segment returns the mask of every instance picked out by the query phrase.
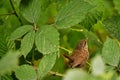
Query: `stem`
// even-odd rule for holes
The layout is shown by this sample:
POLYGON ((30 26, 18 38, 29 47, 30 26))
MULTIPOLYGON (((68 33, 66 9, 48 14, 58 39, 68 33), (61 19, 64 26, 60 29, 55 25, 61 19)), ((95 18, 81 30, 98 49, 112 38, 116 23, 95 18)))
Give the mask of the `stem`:
POLYGON ((84 30, 82 29, 77 29, 69 28, 74 31, 81 32, 84 30))
POLYGON ((69 53, 71 53, 73 52, 61 46, 59 46, 59 48, 69 53))
POLYGON ((34 30, 37 31, 38 29, 35 23, 34 24, 34 30))
POLYGON ((90 66, 91 66, 89 62, 87 61, 86 63, 90 66))
POLYGON ((29 61, 25 60, 27 63, 32 65, 33 64, 29 61))
POLYGON ((8 13, 4 14, 0 14, 0 16, 12 15, 14 15, 14 13, 8 13))
POLYGON ((86 63, 90 66, 89 69, 88 73, 90 73, 91 69, 91 64, 87 61, 86 63))
POLYGON ((51 71, 49 73, 55 76, 58 76, 63 77, 65 75, 57 72, 51 71))
POLYGON ((21 23, 22 25, 22 21, 18 15, 16 11, 13 3, 12 0, 9 0, 13 10, 14 10, 14 13, 15 15, 21 23))

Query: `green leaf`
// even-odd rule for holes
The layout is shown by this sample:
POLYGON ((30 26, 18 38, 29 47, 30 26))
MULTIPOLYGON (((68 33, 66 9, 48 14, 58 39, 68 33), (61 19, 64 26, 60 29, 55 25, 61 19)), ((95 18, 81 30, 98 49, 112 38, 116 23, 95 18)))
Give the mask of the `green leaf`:
POLYGON ((0 61, 0 74, 2 74, 13 71, 18 67, 18 60, 20 53, 21 52, 15 51, 17 52, 13 51, 9 51, 0 61))
POLYGON ((13 80, 11 76, 8 74, 4 74, 6 75, 0 75, 0 80, 13 80))
POLYGON ((23 26, 22 26, 18 28, 11 34, 10 38, 13 40, 14 40, 21 37, 25 34, 31 30, 32 30, 33 27, 30 25, 25 25, 23 26))
POLYGON ((85 18, 80 24, 86 28, 88 30, 90 30, 94 25, 95 23, 96 25, 97 21, 102 19, 102 12, 94 10, 95 11, 92 11, 87 14, 85 18))
POLYGON ((47 25, 41 27, 40 28, 36 34, 35 43, 38 50, 40 52, 44 54, 48 54, 51 53, 58 51, 59 51, 59 34, 55 28, 51 26, 47 25))
POLYGON ((55 19, 55 24, 58 29, 68 28, 82 21, 85 17, 89 10, 93 8, 93 6, 86 2, 82 0, 74 0, 72 1, 66 6, 61 9, 58 13, 55 19))
POLYGON ((2 25, 3 29, 2 32, 7 33, 9 35, 17 28, 19 27, 21 23, 20 23, 18 19, 15 15, 11 15, 4 21, 4 25, 2 25))
POLYGON ((41 61, 38 68, 38 79, 40 80, 44 77, 45 77, 48 72, 52 69, 56 61, 57 54, 55 53, 51 53, 53 54, 48 54, 44 55, 44 56, 41 61))
MULTIPOLYGON (((67 42, 69 43, 70 47, 74 49, 76 47, 76 43, 80 41, 80 40, 85 38, 84 34, 81 32, 73 31, 69 31, 71 32, 67 33, 67 38, 68 38, 67 42), (72 37, 71 38, 71 36, 72 36, 72 37)), ((63 47, 65 44, 66 43, 63 43, 63 47)))
POLYGON ((30 52, 32 48, 34 43, 35 31, 33 30, 31 30, 28 34, 27 33, 21 42, 21 52, 26 58, 26 55, 30 52))
POLYGON ((42 12, 40 17, 36 24, 40 26, 41 26, 47 23, 48 24, 52 24, 54 21, 54 17, 56 14, 56 6, 57 6, 55 2, 53 2, 55 1, 51 2, 48 0, 41 0, 42 8, 42 12))
POLYGON ((0 36, 0 58, 5 54, 9 51, 7 50, 13 49, 15 45, 13 41, 11 41, 8 37, 8 35, 1 33, 0 36))
POLYGON ((41 1, 39 0, 22 0, 20 4, 20 11, 24 18, 28 21, 32 23, 34 23, 40 18, 41 8, 41 1))
POLYGON ((120 30, 119 32, 120 28, 120 16, 114 16, 110 18, 105 20, 104 22, 104 26, 107 32, 113 37, 118 38, 116 39, 120 40, 120 30))
POLYGON ((61 9, 71 1, 73 0, 56 0, 57 8, 57 10, 60 10, 61 9))
POLYGON ((117 78, 116 80, 120 80, 120 76, 118 77, 117 78))
POLYGON ((90 10, 85 17, 85 19, 81 21, 83 22, 79 23, 87 29, 90 30, 94 24, 96 24, 98 20, 101 20, 103 16, 103 13, 105 9, 103 4, 103 0, 87 0, 87 2, 95 6, 95 7, 90 10))
POLYGON ((102 53, 103 58, 104 62, 108 64, 113 66, 117 66, 119 64, 120 58, 120 48, 118 44, 117 45, 116 41, 109 38, 107 38, 107 39, 103 46, 102 53))
POLYGON ((67 72, 66 74, 63 78, 63 80, 89 80, 87 79, 91 80, 86 72, 82 70, 78 69, 72 69, 68 71, 67 72))
POLYGON ((98 76, 104 73, 105 71, 105 66, 101 56, 99 55, 97 55, 92 61, 92 74, 96 75, 97 76, 98 76))
POLYGON ((120 1, 118 0, 113 0, 115 8, 117 9, 115 10, 118 10, 119 15, 120 13, 120 1))
POLYGON ((81 69, 70 69, 70 71, 69 69, 65 75, 64 74, 63 80, 109 80, 111 79, 101 77, 101 75, 99 76, 92 76, 94 75, 89 74, 83 70, 81 69))
MULTIPOLYGON (((85 30, 84 33, 89 40, 89 42, 90 40, 92 45, 95 44, 97 49, 98 46, 99 48, 102 47, 102 43, 99 39, 97 35, 91 31, 89 31, 85 30)), ((91 47, 92 49, 93 47, 94 46, 91 47)), ((88 47, 90 48, 90 46, 88 47)))
POLYGON ((28 65, 23 65, 19 67, 15 72, 16 77, 20 80, 37 80, 37 76, 35 71, 33 67, 28 65))

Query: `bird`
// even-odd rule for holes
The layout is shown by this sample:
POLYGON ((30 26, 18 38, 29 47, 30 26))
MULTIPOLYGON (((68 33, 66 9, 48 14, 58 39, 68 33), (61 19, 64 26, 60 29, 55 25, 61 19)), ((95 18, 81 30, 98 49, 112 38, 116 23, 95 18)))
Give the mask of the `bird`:
POLYGON ((72 56, 63 55, 70 60, 68 61, 70 62, 68 62, 71 67, 74 68, 78 68, 79 66, 79 68, 83 66, 85 64, 89 57, 88 45, 87 44, 87 39, 83 39, 82 41, 81 39, 76 47, 73 51, 71 55, 72 56))

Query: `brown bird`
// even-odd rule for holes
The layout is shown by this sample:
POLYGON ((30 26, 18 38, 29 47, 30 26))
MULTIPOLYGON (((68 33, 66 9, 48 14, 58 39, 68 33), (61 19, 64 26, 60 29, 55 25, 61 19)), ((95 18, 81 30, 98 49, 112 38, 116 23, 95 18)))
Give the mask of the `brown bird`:
POLYGON ((89 53, 87 44, 87 40, 85 38, 84 40, 80 40, 79 44, 77 45, 74 51, 73 51, 71 56, 69 56, 65 55, 65 57, 69 59, 69 63, 72 68, 78 67, 82 67, 86 62, 89 57, 89 53))

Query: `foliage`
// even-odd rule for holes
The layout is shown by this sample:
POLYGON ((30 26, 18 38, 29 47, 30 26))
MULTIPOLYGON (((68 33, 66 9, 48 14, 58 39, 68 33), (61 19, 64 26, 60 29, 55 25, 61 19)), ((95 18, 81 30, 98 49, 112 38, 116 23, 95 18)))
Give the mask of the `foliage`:
POLYGON ((119 56, 120 50, 120 10, 120 0, 5 0, 7 1, 1 0, 0 3, 0 80, 89 80, 120 80, 120 54, 119 56), (80 39, 88 39, 88 47, 90 55, 88 60, 84 66, 80 70, 80 68, 71 69, 67 63, 67 59, 63 56, 64 54, 71 55, 71 53, 74 49, 80 39))
POLYGON ((35 71, 33 67, 28 65, 23 65, 19 67, 15 72, 16 73, 16 77, 17 77, 21 80, 36 80, 37 78, 36 72, 35 71), (24 73, 24 74, 23 75, 23 73, 24 73))

